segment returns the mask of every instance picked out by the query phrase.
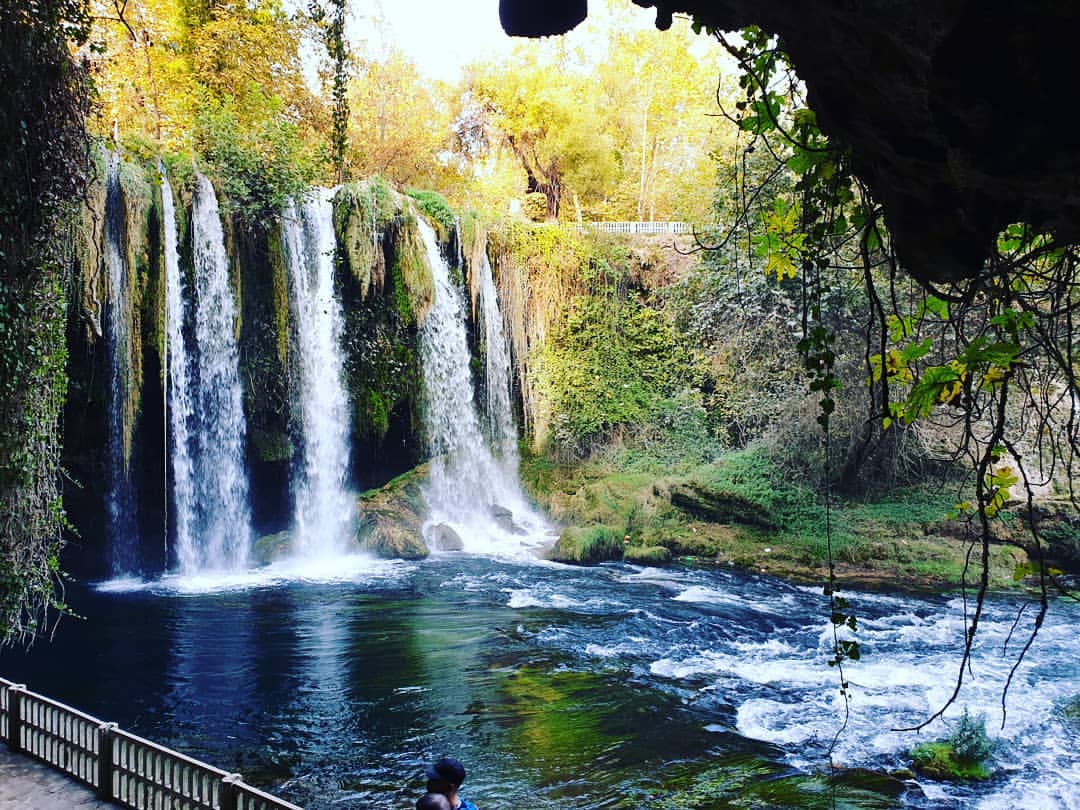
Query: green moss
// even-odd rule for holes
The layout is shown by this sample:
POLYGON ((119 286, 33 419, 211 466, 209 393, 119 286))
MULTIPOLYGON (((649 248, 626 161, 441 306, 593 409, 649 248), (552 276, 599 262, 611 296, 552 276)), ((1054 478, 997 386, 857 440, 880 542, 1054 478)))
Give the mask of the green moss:
POLYGON ((557 561, 588 564, 621 559, 623 555, 622 533, 615 527, 598 525, 584 528, 573 526, 564 529, 559 539, 549 553, 549 558, 557 561))
MULTIPOLYGON (((573 464, 559 463, 546 455, 525 454, 521 467, 523 484, 556 520, 575 526, 604 524, 631 535, 630 549, 662 547, 673 557, 698 557, 804 581, 820 581, 828 562, 824 511, 814 495, 771 472, 765 457, 755 453, 730 454, 723 461, 683 471, 622 472, 620 454, 573 464)), ((929 515, 944 514, 948 493, 911 489, 874 502, 833 501, 831 514, 834 558, 841 581, 898 582, 917 587, 939 587, 961 583, 966 559, 966 545, 923 530, 929 515)), ((1027 555, 1015 546, 993 545, 990 550, 992 585, 1011 588, 1013 569, 1027 555)), ((641 552, 628 550, 627 557, 641 552)))
POLYGON ((456 226, 456 217, 448 202, 442 195, 435 191, 411 189, 407 191, 407 195, 416 201, 420 209, 428 218, 434 222, 440 240, 445 242, 456 226))
POLYGON ((746 753, 718 755, 703 771, 688 767, 689 773, 680 774, 675 767, 665 768, 662 791, 638 797, 633 806, 646 806, 666 810, 716 810, 720 808, 806 808, 810 810, 835 810, 839 808, 860 808, 864 810, 882 810, 898 807, 898 800, 908 788, 897 778, 863 769, 842 770, 830 777, 794 773, 767 758, 746 753))
POLYGON ((333 219, 340 261, 351 275, 359 282, 361 298, 365 298, 369 293, 377 260, 377 241, 374 217, 373 195, 369 188, 354 183, 342 186, 335 196, 333 203, 334 212, 333 219))
POLYGON ((422 514, 424 509, 421 485, 426 478, 427 469, 425 465, 397 477, 382 487, 362 493, 360 497, 360 520, 357 532, 357 539, 360 547, 383 558, 419 559, 427 556, 428 550, 422 538, 422 514))
POLYGON ((368 398, 368 406, 366 410, 369 422, 373 431, 380 439, 384 438, 389 428, 389 414, 385 399, 380 391, 370 391, 368 398))
POLYGON ((367 185, 370 197, 374 202, 375 217, 376 227, 381 230, 386 228, 403 211, 403 206, 399 196, 390 186, 384 178, 376 175, 369 179, 367 185))
POLYGON ((424 320, 434 301, 434 280, 425 249, 419 234, 414 216, 406 214, 396 239, 394 257, 391 270, 396 307, 402 322, 419 324, 424 320))
POLYGON ((273 293, 273 298, 271 303, 273 314, 273 323, 276 340, 277 358, 282 368, 288 368, 290 328, 289 283, 282 235, 280 229, 271 229, 267 235, 267 254, 273 293))
POLYGON ((658 565, 670 562, 672 556, 670 550, 663 546, 650 546, 629 544, 624 546, 624 560, 628 562, 646 565, 658 565))
POLYGON ((953 781, 984 780, 991 776, 991 772, 984 763, 961 760, 956 755, 948 741, 919 744, 911 752, 913 766, 920 773, 933 779, 953 781))

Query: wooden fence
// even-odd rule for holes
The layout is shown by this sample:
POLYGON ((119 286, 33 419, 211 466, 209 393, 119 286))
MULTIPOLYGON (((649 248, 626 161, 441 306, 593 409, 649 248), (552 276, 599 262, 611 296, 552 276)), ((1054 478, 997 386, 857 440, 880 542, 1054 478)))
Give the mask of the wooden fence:
POLYGON ((295 805, 272 796, 244 783, 241 776, 218 769, 120 729, 113 723, 107 723, 0 677, 0 733, 11 751, 24 753, 58 769, 95 791, 100 798, 137 810, 303 810, 295 805))

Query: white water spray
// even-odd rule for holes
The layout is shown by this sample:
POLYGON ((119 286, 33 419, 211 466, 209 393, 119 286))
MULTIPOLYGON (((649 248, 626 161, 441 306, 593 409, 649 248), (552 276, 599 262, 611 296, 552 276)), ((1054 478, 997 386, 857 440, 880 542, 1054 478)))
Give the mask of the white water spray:
POLYGON ((349 406, 343 382, 343 368, 340 342, 343 326, 341 307, 334 294, 333 278, 335 243, 332 201, 334 190, 318 189, 304 204, 291 203, 284 212, 282 225, 293 297, 300 371, 300 402, 303 425, 303 452, 295 487, 294 519, 295 523, 294 549, 300 556, 318 558, 342 553, 353 531, 356 508, 345 487, 349 461, 349 406))
POLYGON ((186 315, 184 285, 179 266, 178 238, 173 194, 167 175, 162 171, 162 199, 164 234, 164 260, 166 275, 166 335, 169 354, 167 402, 169 439, 169 460, 171 464, 174 537, 178 546, 190 548, 195 545, 193 534, 193 518, 196 510, 193 461, 189 426, 195 419, 189 381, 189 354, 185 343, 184 324, 186 315))
POLYGON ((106 495, 107 529, 111 558, 111 574, 116 577, 137 572, 139 542, 135 516, 136 500, 134 496, 129 467, 133 426, 127 409, 131 396, 132 359, 129 282, 129 270, 124 250, 123 201, 119 177, 120 153, 109 152, 107 158, 104 260, 108 277, 108 307, 105 327, 109 360, 111 402, 109 411, 108 436, 109 485, 106 495))
POLYGON ((422 218, 418 223, 435 286, 434 304, 419 330, 424 387, 424 417, 432 460, 430 478, 424 494, 430 513, 423 532, 430 545, 439 545, 435 536, 446 526, 460 538, 465 551, 498 555, 517 554, 548 541, 546 524, 527 502, 516 478, 496 459, 482 433, 474 398, 461 292, 451 281, 450 269, 439 248, 433 229, 422 218))
POLYGON ((183 287, 175 251, 175 216, 166 216, 166 246, 167 292, 172 359, 170 363, 173 447, 174 494, 176 522, 176 551, 181 575, 188 576, 213 571, 235 571, 246 565, 252 535, 244 454, 246 424, 242 408, 238 350, 235 335, 236 308, 229 280, 228 263, 217 200, 213 187, 202 174, 197 174, 192 214, 193 291, 191 296, 194 336, 189 353, 183 332, 185 317, 183 287), (174 254, 169 258, 169 241, 173 242, 174 254))

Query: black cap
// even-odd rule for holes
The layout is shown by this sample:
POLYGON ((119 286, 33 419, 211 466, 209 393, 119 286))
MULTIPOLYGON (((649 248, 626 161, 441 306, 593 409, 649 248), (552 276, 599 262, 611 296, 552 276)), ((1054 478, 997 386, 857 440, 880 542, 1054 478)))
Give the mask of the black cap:
POLYGON ((466 774, 465 768, 459 760, 451 757, 442 757, 424 770, 427 779, 445 781, 458 788, 465 780, 466 774))

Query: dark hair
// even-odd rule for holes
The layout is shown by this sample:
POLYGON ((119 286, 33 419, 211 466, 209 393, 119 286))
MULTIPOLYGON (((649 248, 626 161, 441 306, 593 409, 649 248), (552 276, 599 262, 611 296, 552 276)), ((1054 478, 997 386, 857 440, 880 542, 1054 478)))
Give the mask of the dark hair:
POLYGON ((443 757, 424 770, 428 780, 445 782, 457 788, 465 781, 466 773, 465 769, 460 761, 452 757, 443 757))
POLYGON ((435 792, 429 792, 420 797, 415 804, 416 810, 452 810, 449 800, 445 795, 435 792))

